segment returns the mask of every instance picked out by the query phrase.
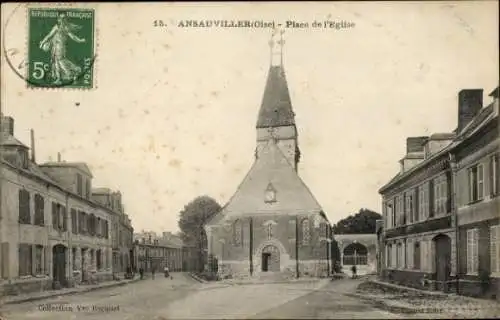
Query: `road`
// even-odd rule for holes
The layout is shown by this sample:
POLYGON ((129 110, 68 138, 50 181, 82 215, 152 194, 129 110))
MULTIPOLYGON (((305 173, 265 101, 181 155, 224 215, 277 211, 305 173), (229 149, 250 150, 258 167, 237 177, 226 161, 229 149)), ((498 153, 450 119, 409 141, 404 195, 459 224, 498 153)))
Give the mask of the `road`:
POLYGON ((33 302, 3 306, 2 311, 3 317, 8 320, 42 319, 61 320, 70 319, 74 320, 83 319, 87 320, 102 319, 118 320, 127 319, 148 320, 183 319, 229 319, 299 318, 305 319, 318 318, 328 319, 355 318, 402 318, 402 316, 379 310, 361 300, 344 296, 343 292, 352 291, 358 283, 349 280, 335 281, 322 280, 318 282, 299 283, 230 285, 208 284, 200 284, 185 274, 175 274, 173 280, 157 276, 155 280, 149 279, 114 288, 98 290, 76 295, 64 296, 33 302))
POLYGON ((165 319, 158 316, 157 310, 161 310, 166 305, 177 299, 181 299, 197 289, 201 284, 195 281, 186 274, 174 274, 173 280, 165 278, 160 274, 156 276, 155 280, 147 279, 123 286, 93 291, 81 294, 62 296, 45 300, 3 306, 1 311, 4 318, 8 320, 37 319, 64 320, 69 319, 76 320, 81 319, 92 320, 96 319, 125 320, 146 320, 165 319), (49 305, 62 309, 47 311, 49 305), (74 312, 66 311, 71 307, 74 312), (99 310, 92 310, 95 306, 99 310))

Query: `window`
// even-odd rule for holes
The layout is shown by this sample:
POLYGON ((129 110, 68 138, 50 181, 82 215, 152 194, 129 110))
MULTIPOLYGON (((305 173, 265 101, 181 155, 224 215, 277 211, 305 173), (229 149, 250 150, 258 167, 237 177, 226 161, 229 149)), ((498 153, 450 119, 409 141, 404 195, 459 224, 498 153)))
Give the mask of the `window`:
POLYGON ((265 202, 268 203, 276 202, 276 191, 271 183, 269 183, 265 191, 265 202))
POLYGON ((102 228, 101 226, 102 222, 100 218, 100 217, 97 218, 96 233, 98 237, 101 237, 102 235, 102 228))
POLYGON ((393 226, 393 217, 394 213, 393 206, 393 201, 390 201, 387 205, 387 228, 392 228, 393 226))
POLYGON ((490 165, 490 176, 489 174, 490 180, 490 196, 494 196, 498 194, 498 186, 500 178, 499 171, 499 167, 498 154, 494 154, 496 155, 491 156, 490 165))
POLYGON ((329 236, 328 227, 326 223, 325 222, 321 222, 320 225, 320 229, 321 235, 322 235, 326 238, 330 237, 329 236))
POLYGON ((82 188, 83 186, 82 175, 77 173, 76 176, 77 192, 78 195, 83 196, 83 192, 82 188))
POLYGON ((43 274, 43 263, 44 265, 43 253, 44 247, 40 245, 36 245, 35 248, 35 270, 34 270, 36 275, 40 275, 43 274))
POLYGON ((240 220, 236 220, 233 225, 233 242, 235 246, 240 246, 242 243, 242 224, 240 220))
POLYGON ((52 225, 54 229, 58 229, 59 223, 59 217, 58 210, 59 212, 58 205, 60 205, 55 202, 52 202, 52 225))
POLYGON ((32 246, 29 244, 19 244, 19 250, 18 254, 19 264, 19 276, 24 276, 31 275, 32 273, 32 246))
POLYGON ((305 218, 307 219, 303 219, 301 224, 302 234, 302 244, 305 245, 309 244, 310 240, 310 226, 309 219, 305 218))
POLYGON ((76 259, 77 249, 78 248, 74 247, 72 249, 72 268, 73 270, 77 270, 78 269, 77 266, 76 259))
POLYGON ((392 245, 390 244, 386 246, 386 266, 387 268, 391 268, 392 266, 392 245))
POLYGON ((77 234, 78 232, 78 226, 77 213, 76 209, 72 208, 71 211, 72 232, 73 234, 77 234))
POLYGON ((404 203, 404 196, 402 195, 398 196, 397 196, 395 200, 396 204, 395 217, 395 222, 396 220, 395 226, 401 226, 405 224, 405 220, 404 203))
POLYGON ((413 269, 419 270, 421 267, 421 262, 420 264, 421 258, 421 253, 420 246, 420 242, 415 242, 413 245, 413 269))
POLYGON ((407 239, 406 246, 406 251, 405 249, 406 255, 405 259, 406 261, 406 268, 409 269, 413 269, 414 261, 414 245, 413 240, 409 239, 407 239))
POLYGON ((60 205, 59 208, 59 229, 63 231, 66 231, 67 229, 66 209, 65 207, 60 205))
POLYGON ((91 249, 90 254, 90 264, 93 269, 95 268, 95 250, 93 249, 91 249))
POLYGON ((426 220, 429 216, 429 183, 425 183, 417 188, 419 193, 418 196, 419 205, 418 206, 418 211, 416 211, 416 216, 415 221, 424 220, 426 220))
POLYGON ((490 229, 490 260, 491 268, 490 266, 491 273, 500 273, 500 225, 495 225, 497 226, 491 226, 490 229))
POLYGON ((483 165, 479 164, 468 169, 469 191, 469 202, 473 202, 478 201, 483 199, 484 195, 484 174, 483 165))
POLYGON ((100 248, 98 251, 97 249, 96 256, 96 266, 97 270, 101 270, 102 268, 102 252, 100 248))
POLYGON ((442 214, 446 214, 448 211, 447 205, 448 195, 447 197, 448 190, 447 179, 446 175, 442 175, 434 180, 434 213, 437 215, 442 214))
POLYGON ((36 194, 34 199, 35 201, 35 209, 34 224, 36 225, 43 226, 44 224, 44 199, 41 195, 37 194, 36 194))
POLYGON ((479 231, 476 227, 475 229, 471 229, 467 230, 467 272, 469 274, 477 274, 478 270, 478 243, 479 231))
POLYGON ((273 224, 271 223, 270 222, 267 226, 267 236, 268 240, 271 240, 273 237, 273 224))
POLYGON ((412 191, 408 192, 406 192, 406 207, 405 205, 406 213, 406 217, 408 223, 412 223, 413 221, 415 208, 414 207, 414 192, 412 191))
POLYGON ((19 191, 19 223, 24 224, 31 224, 30 203, 30 195, 28 191, 24 189, 20 190, 19 191))

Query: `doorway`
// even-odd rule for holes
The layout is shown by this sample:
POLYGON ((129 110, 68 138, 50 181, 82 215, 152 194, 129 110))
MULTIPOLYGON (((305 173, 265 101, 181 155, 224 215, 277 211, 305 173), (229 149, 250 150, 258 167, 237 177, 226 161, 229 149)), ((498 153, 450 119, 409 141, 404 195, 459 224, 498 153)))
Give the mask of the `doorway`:
POLYGON ((279 272, 280 270, 280 252, 278 248, 273 245, 269 245, 265 247, 264 247, 262 251, 262 264, 261 262, 263 272, 279 272))
POLYGON ((53 281, 55 289, 66 286, 66 247, 61 244, 53 246, 53 281))
POLYGON ((269 253, 262 253, 262 271, 265 272, 269 271, 269 261, 271 257, 271 254, 269 253))
POLYGON ((432 239, 434 240, 436 250, 435 255, 436 277, 436 286, 437 290, 444 291, 446 292, 448 289, 448 282, 450 277, 451 267, 451 239, 447 235, 441 234, 432 239))

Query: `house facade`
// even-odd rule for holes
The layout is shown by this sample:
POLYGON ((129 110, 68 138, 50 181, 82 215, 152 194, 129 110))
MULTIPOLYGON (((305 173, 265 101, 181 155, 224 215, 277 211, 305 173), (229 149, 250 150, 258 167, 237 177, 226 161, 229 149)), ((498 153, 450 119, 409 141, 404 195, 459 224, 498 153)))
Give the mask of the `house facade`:
POLYGON ((0 293, 7 295, 64 287, 70 287, 78 283, 87 283, 112 279, 112 248, 110 232, 114 213, 107 208, 93 201, 91 197, 92 174, 85 163, 75 163, 62 161, 59 156, 57 162, 37 164, 35 160, 34 135, 32 130, 31 154, 28 147, 14 137, 14 119, 2 116, 1 121, 2 137, 1 135, 0 209, 0 293))
POLYGON ((134 263, 138 271, 141 267, 145 272, 151 272, 154 268, 156 272, 162 272, 165 267, 168 267, 171 272, 175 272, 198 271, 198 260, 194 248, 189 247, 184 245, 181 239, 177 236, 169 232, 163 232, 161 237, 154 232, 143 232, 134 235, 134 263))
POLYGON ((497 231, 499 206, 496 188, 498 177, 498 88, 492 94, 494 101, 483 109, 483 89, 461 90, 458 95, 458 126, 453 132, 434 134, 428 137, 411 137, 407 139, 407 153, 401 161, 401 171, 380 190, 383 203, 383 226, 379 238, 382 261, 379 274, 387 280, 410 286, 434 290, 451 291, 472 295, 486 294, 481 287, 480 272, 491 279, 488 293, 498 289, 496 270, 499 253, 497 231))
POLYGON ((271 63, 257 121, 256 130, 257 137, 254 163, 230 200, 223 208, 205 227, 207 235, 209 256, 216 261, 217 271, 221 277, 281 276, 290 277, 326 275, 329 271, 329 258, 331 238, 330 225, 321 207, 298 173, 300 154, 297 129, 284 68, 281 61, 271 63))
POLYGON ((112 252, 113 273, 125 273, 130 268, 134 268, 133 261, 134 261, 133 252, 134 245, 133 240, 133 228, 131 224, 131 220, 125 212, 122 202, 122 194, 118 191, 113 191, 108 188, 96 188, 92 190, 92 199, 114 212, 111 226, 112 252))

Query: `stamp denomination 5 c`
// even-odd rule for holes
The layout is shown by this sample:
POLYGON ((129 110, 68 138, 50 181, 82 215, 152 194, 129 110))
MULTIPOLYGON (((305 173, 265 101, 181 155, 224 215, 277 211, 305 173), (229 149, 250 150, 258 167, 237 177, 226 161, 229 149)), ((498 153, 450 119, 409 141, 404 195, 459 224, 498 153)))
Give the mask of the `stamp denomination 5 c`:
POLYGON ((91 9, 59 8, 55 9, 43 8, 29 8, 28 13, 28 65, 26 78, 28 83, 28 87, 58 87, 88 89, 93 88, 94 84, 93 74, 94 58, 95 12, 91 9))

